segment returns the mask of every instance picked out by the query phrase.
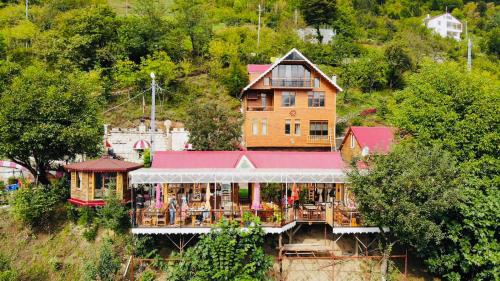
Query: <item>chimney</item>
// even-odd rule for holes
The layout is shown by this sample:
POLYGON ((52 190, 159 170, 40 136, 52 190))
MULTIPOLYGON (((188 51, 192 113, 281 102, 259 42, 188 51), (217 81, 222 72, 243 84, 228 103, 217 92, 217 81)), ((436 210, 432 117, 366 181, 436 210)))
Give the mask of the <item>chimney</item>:
POLYGON ((334 83, 336 84, 337 82, 337 76, 335 75, 333 75, 331 79, 333 82, 334 83))

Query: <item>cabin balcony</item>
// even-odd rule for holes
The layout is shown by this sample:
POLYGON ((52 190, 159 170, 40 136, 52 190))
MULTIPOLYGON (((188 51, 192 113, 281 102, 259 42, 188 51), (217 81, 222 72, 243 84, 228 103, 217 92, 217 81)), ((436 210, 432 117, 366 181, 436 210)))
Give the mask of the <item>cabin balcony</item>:
POLYGON ((312 144, 331 144, 333 141, 333 136, 329 135, 308 135, 307 138, 307 143, 312 144))
POLYGON ((313 83, 312 79, 308 78, 271 78, 270 80, 270 84, 271 88, 297 88, 312 89, 313 87, 313 83))

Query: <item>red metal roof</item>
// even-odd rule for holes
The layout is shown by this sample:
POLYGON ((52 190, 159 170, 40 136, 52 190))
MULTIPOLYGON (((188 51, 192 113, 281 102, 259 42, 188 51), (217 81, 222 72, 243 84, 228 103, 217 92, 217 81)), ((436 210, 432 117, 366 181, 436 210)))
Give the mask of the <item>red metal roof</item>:
POLYGON ((70 164, 65 166, 64 168, 69 171, 97 172, 125 172, 141 168, 143 165, 141 164, 124 161, 119 160, 110 158, 101 158, 99 159, 70 164))
POLYGON ((255 168, 272 169, 285 169, 289 168, 300 169, 344 169, 344 164, 338 152, 298 152, 276 151, 162 151, 155 153, 152 168, 179 169, 218 168, 236 168, 243 155, 247 158, 255 168))
POLYGON ((249 73, 262 73, 264 72, 272 66, 272 64, 250 64, 246 66, 249 73))
POLYGON ((361 148, 368 147, 370 153, 377 152, 381 153, 385 153, 389 152, 391 144, 394 142, 394 128, 388 127, 368 127, 352 126, 350 129, 354 135, 361 148))

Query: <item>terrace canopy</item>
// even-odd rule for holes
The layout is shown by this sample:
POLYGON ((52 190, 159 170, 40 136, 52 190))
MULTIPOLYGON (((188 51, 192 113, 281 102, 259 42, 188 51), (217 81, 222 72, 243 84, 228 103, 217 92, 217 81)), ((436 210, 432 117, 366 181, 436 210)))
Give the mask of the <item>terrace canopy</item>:
POLYGON ((170 152, 156 152, 151 169, 143 168, 129 173, 130 184, 183 183, 234 183, 249 182, 272 183, 344 183, 346 175, 344 169, 344 164, 338 152, 299 152, 265 151, 192 151, 170 152))

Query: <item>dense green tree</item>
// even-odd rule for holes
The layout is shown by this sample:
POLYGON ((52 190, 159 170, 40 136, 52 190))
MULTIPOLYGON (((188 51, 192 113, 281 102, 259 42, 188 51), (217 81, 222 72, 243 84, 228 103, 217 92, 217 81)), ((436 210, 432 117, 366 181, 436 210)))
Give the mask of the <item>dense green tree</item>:
POLYGON ((500 158, 498 146, 500 142, 500 116, 499 112, 500 96, 500 86, 497 80, 479 72, 470 73, 455 63, 436 64, 431 61, 423 65, 420 73, 412 75, 408 81, 408 86, 399 94, 394 112, 396 125, 413 136, 414 140, 425 146, 440 145, 457 159, 461 181, 463 200, 455 206, 455 210, 445 218, 444 231, 445 237, 439 246, 425 254, 426 262, 431 270, 449 280, 494 280, 499 278, 498 265, 500 258, 500 243, 498 239, 498 223, 500 219, 500 191, 497 186, 500 181, 500 158))
POLYGON ((307 23, 312 26, 319 28, 320 25, 326 24, 330 24, 336 15, 336 10, 337 0, 309 0, 307 1, 302 1, 300 7, 304 17, 307 23))
POLYGON ((181 261, 175 265, 168 279, 178 281, 191 280, 266 280, 266 274, 272 265, 272 261, 264 252, 263 246, 264 240, 264 233, 260 226, 251 226, 246 230, 242 230, 237 222, 228 222, 224 220, 220 223, 219 228, 211 230, 209 234, 203 235, 195 246, 189 248, 183 256, 181 261))
POLYGON ((105 5, 100 5, 79 9, 73 9, 57 17, 55 21, 55 28, 50 33, 46 39, 54 42, 55 46, 48 45, 51 56, 58 59, 57 63, 64 65, 68 63, 74 64, 84 70, 90 70, 97 66, 102 67, 111 67, 115 60, 116 48, 118 37, 117 33, 118 25, 115 14, 109 6, 105 5))
POLYGON ((195 150, 236 150, 241 133, 241 128, 242 122, 241 113, 232 109, 222 100, 212 100, 202 102, 198 102, 192 105, 187 111, 186 129, 190 132, 189 141, 195 150))
POLYGON ((195 57, 202 57, 206 55, 208 45, 212 35, 212 31, 210 27, 209 20, 206 11, 207 5, 208 4, 201 0, 175 0, 173 7, 176 17, 178 25, 184 29, 190 39, 192 47, 192 55, 195 57))
POLYGON ((385 59, 386 59, 389 67, 388 70, 388 74, 389 86, 390 88, 401 86, 402 82, 402 77, 404 72, 412 69, 414 65, 413 60, 405 46, 399 42, 394 42, 387 46, 384 52, 385 59))
POLYGON ((65 156, 73 157, 77 154, 95 155, 99 151, 102 135, 101 121, 98 115, 99 109, 98 98, 102 90, 99 86, 99 77, 94 73, 64 73, 60 71, 52 71, 44 64, 37 64, 24 69, 19 76, 15 77, 10 85, 0 98, 0 154, 25 167, 43 184, 49 184, 46 174, 54 160, 63 160, 65 156))
POLYGON ((233 60, 230 65, 226 72, 223 82, 228 90, 229 94, 235 97, 239 96, 242 90, 248 83, 248 76, 247 72, 246 67, 240 64, 237 60, 233 60))
POLYGON ((354 87, 359 88, 367 92, 376 89, 383 89, 387 84, 387 74, 390 67, 384 57, 381 53, 372 51, 358 59, 354 60, 349 63, 344 65, 342 69, 343 82, 344 82, 347 88, 354 87))
POLYGON ((369 171, 354 169, 349 176, 358 203, 358 207, 366 220, 367 225, 379 226, 381 230, 381 240, 386 261, 394 244, 398 243, 412 247, 419 253, 424 255, 440 245, 445 236, 445 231, 443 225, 447 223, 449 213, 459 201, 458 182, 459 184, 458 171, 453 158, 450 154, 437 147, 418 146, 409 142, 395 147, 388 155, 376 156, 368 161, 369 171), (385 231, 383 227, 388 227, 391 231, 385 231))

